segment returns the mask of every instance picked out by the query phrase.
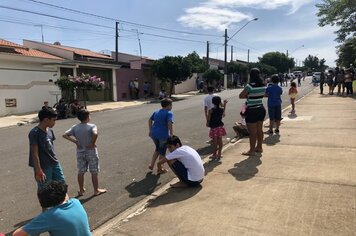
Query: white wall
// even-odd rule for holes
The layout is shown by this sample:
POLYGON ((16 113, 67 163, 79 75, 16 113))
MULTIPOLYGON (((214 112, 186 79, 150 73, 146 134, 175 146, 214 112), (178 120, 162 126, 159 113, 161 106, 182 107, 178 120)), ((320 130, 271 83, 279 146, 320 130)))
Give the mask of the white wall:
POLYGON ((196 90, 196 82, 197 74, 193 74, 193 76, 180 84, 176 85, 174 89, 175 89, 175 94, 178 94, 187 92, 196 90))
POLYGON ((25 113, 37 111, 42 107, 44 101, 48 101, 50 106, 54 105, 56 101, 56 96, 50 95, 49 91, 59 91, 58 87, 53 82, 49 82, 49 80, 57 81, 59 74, 56 68, 45 68, 39 63, 22 62, 10 60, 7 60, 0 58, 0 116, 25 113), (5 107, 5 98, 16 98, 17 102, 17 107, 9 108, 5 107))

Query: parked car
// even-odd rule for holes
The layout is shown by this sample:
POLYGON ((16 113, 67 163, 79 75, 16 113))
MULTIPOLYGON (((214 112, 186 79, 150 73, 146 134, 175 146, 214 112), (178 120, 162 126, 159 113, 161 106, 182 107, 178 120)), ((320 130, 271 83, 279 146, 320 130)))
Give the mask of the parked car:
POLYGON ((302 71, 294 71, 293 73, 295 77, 298 77, 300 74, 302 77, 303 73, 302 71))
POLYGON ((313 83, 319 83, 320 81, 321 72, 314 72, 312 76, 312 79, 313 83))

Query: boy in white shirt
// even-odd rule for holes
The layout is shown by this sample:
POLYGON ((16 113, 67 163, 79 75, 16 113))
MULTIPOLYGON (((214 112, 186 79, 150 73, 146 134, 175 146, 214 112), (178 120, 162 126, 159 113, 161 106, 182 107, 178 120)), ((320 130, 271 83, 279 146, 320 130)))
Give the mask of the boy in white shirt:
POLYGON ((167 139, 167 143, 166 144, 168 149, 171 153, 157 163, 160 168, 166 161, 180 181, 176 183, 171 185, 171 187, 176 188, 193 187, 200 186, 200 184, 203 180, 205 174, 205 170, 200 155, 192 148, 186 145, 183 145, 178 137, 173 135, 167 139))

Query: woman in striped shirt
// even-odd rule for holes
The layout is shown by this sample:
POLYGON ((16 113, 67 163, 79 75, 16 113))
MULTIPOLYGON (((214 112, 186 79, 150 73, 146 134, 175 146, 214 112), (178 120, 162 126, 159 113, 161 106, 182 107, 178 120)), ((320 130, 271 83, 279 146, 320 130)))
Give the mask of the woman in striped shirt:
POLYGON ((245 86, 244 90, 240 93, 239 98, 247 98, 246 105, 247 107, 245 112, 246 118, 247 127, 250 134, 249 138, 250 146, 249 151, 242 153, 243 155, 252 156, 256 154, 256 152, 262 153, 263 129, 263 123, 266 113, 266 111, 263 105, 262 100, 265 94, 266 88, 260 75, 259 69, 253 68, 250 72, 250 82, 245 86))

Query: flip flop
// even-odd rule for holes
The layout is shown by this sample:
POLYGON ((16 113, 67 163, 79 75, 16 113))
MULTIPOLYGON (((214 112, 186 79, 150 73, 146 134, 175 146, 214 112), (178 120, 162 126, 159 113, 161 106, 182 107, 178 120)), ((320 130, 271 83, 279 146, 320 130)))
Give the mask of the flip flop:
POLYGON ((107 192, 107 190, 105 189, 100 189, 102 190, 94 194, 94 196, 98 196, 107 192))
POLYGON ((253 153, 253 154, 249 152, 243 152, 242 155, 247 156, 255 156, 256 154, 257 153, 253 153))

